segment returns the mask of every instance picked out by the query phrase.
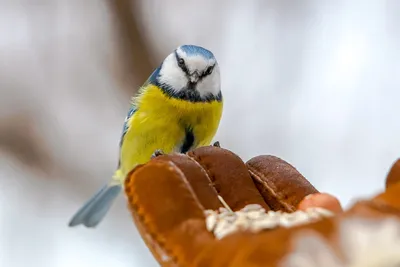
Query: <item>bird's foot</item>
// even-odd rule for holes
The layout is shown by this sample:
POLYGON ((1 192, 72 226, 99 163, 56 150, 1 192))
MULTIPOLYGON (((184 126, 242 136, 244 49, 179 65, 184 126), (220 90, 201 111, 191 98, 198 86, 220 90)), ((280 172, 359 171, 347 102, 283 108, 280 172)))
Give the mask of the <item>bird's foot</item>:
POLYGON ((159 156, 164 155, 164 152, 162 150, 158 149, 156 150, 155 150, 151 157, 151 159, 152 159, 159 156))
POLYGON ((218 141, 214 142, 212 146, 216 147, 220 147, 218 148, 222 147, 220 145, 220 143, 221 142, 218 141))

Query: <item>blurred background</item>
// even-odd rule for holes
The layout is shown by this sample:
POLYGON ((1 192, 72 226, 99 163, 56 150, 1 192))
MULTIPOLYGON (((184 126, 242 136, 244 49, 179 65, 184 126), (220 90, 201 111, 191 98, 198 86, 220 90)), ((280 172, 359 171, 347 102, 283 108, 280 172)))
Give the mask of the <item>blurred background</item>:
POLYGON ((157 266, 132 223, 123 197, 119 198, 106 218, 96 230, 79 227, 71 229, 66 225, 73 214, 112 174, 117 164, 119 139, 131 96, 164 57, 180 44, 197 44, 212 50, 220 62, 225 106, 220 128, 215 139, 220 141, 222 146, 235 152, 245 160, 260 154, 276 155, 291 163, 320 190, 334 194, 347 206, 357 197, 369 196, 383 189, 384 178, 391 165, 400 155, 400 125, 397 115, 400 111, 400 2, 395 0, 299 1, 269 0, 249 1, 207 0, 199 1, 115 0, 0 0, 0 266, 21 267, 100 267, 157 266))

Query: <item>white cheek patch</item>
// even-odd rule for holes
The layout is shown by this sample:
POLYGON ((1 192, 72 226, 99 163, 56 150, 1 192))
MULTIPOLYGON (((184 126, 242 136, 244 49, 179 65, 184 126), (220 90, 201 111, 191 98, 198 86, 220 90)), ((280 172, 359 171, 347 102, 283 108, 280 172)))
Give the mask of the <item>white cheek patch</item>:
POLYGON ((200 96, 205 96, 211 93, 211 94, 216 95, 220 92, 220 71, 218 65, 216 65, 212 73, 209 75, 203 78, 197 85, 197 89, 200 94, 200 96))
POLYGON ((163 83, 167 85, 172 89, 177 92, 183 90, 185 86, 186 86, 188 81, 186 76, 184 72, 180 69, 176 62, 175 56, 172 52, 164 61, 162 67, 160 71, 159 80, 160 83, 163 83))

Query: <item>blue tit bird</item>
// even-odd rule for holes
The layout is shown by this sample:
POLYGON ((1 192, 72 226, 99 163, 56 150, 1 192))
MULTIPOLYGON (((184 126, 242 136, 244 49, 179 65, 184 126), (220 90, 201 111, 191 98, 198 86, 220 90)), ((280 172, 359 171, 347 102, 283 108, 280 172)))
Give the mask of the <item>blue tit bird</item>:
POLYGON ((185 153, 198 147, 209 145, 217 131, 222 114, 223 106, 223 99, 220 87, 220 71, 217 61, 212 52, 199 46, 191 45, 182 45, 169 54, 158 68, 154 71, 132 99, 130 108, 124 122, 122 136, 120 142, 120 152, 118 166, 110 182, 105 185, 84 204, 73 217, 69 223, 70 227, 82 224, 87 227, 96 227, 105 216, 122 189, 127 175, 136 165, 146 163, 155 155, 162 153, 170 153, 174 152, 185 153))

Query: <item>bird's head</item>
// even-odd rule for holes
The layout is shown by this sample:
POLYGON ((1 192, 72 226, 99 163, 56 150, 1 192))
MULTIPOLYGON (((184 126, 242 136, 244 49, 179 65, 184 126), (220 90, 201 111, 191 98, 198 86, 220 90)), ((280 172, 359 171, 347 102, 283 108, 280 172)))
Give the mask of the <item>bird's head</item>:
POLYGON ((150 78, 150 82, 156 84, 165 91, 169 96, 193 102, 204 102, 222 99, 220 88, 220 72, 218 64, 212 52, 199 46, 191 45, 182 45, 176 49, 169 55, 165 59, 159 68, 154 72, 150 78))

